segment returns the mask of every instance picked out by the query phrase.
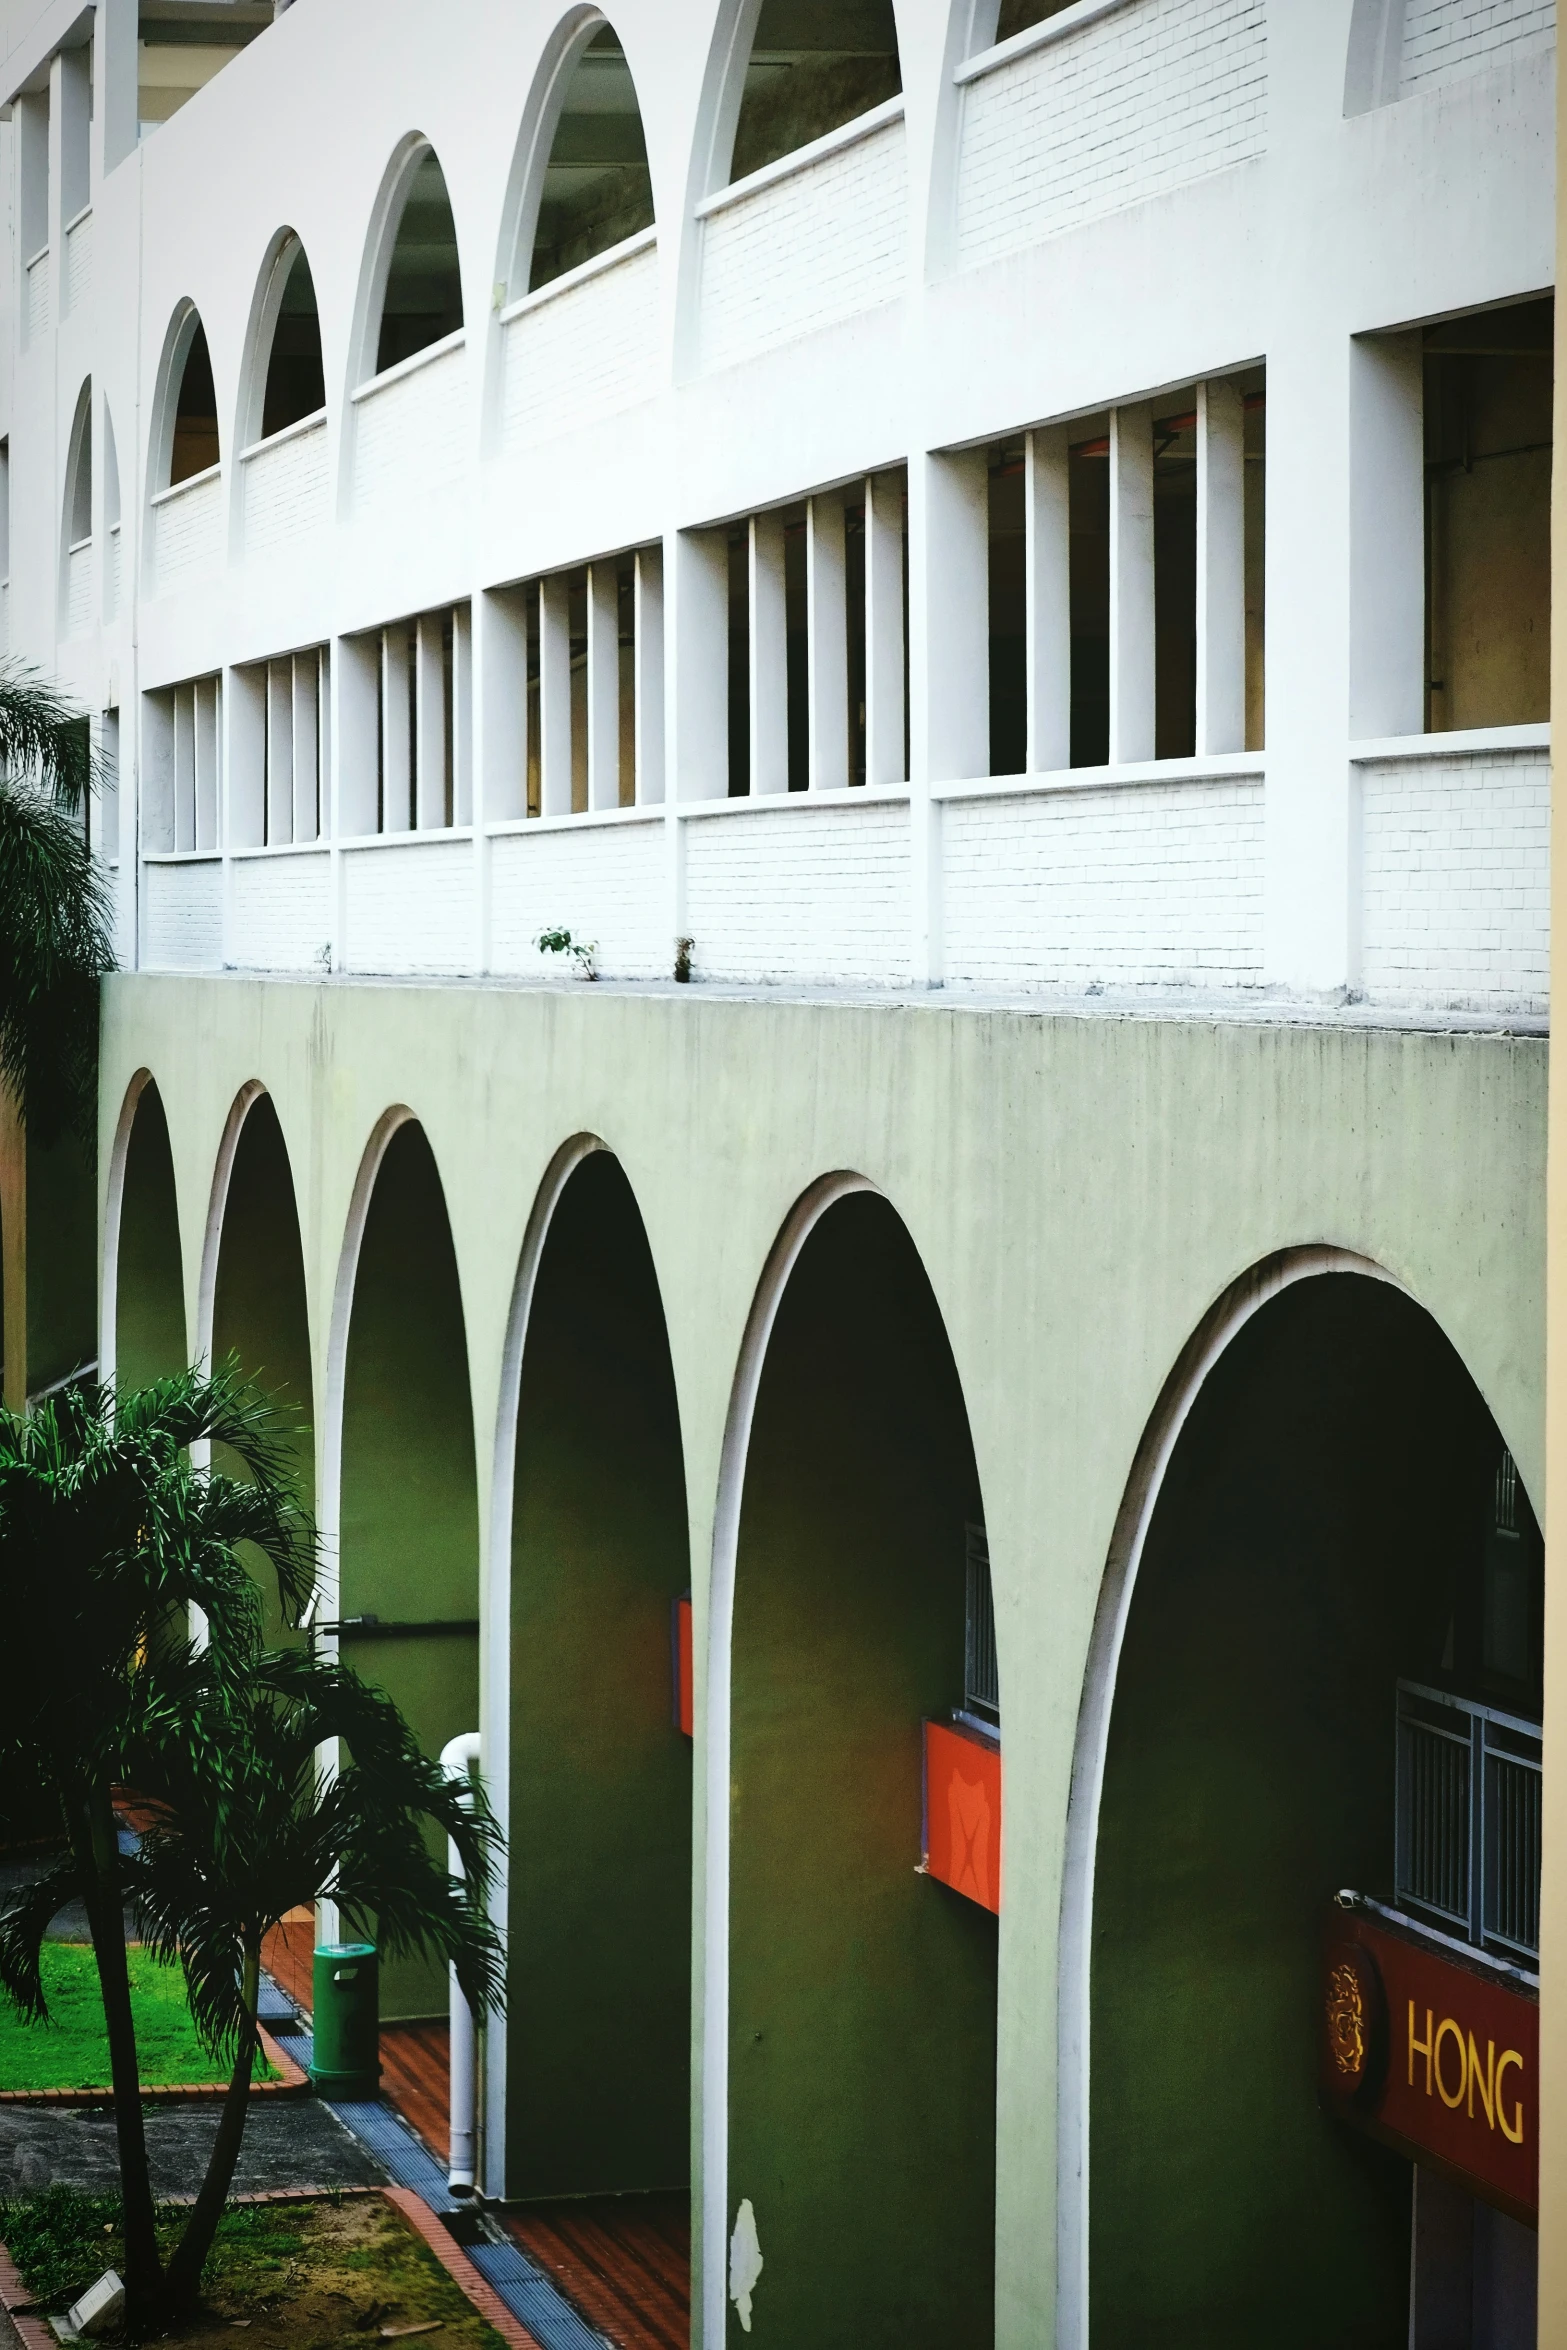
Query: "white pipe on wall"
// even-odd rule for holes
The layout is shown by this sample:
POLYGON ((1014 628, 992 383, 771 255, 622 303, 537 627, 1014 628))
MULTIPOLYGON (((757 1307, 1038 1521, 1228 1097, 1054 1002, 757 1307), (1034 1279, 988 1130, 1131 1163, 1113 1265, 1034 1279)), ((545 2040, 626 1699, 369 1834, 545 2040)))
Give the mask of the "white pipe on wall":
MULTIPOLYGON (((455 1966, 450 1969, 449 2012, 449 2191, 458 2196, 475 2192, 477 2169, 477 2093, 476 2024, 471 2006, 460 1988, 455 1966)), ((447 1778, 467 1782, 480 1759, 481 1743, 478 1731, 453 1738, 441 1751, 441 1766, 447 1778)), ((462 1875, 462 1866, 456 1843, 448 1840, 448 1867, 453 1877, 462 1875)))

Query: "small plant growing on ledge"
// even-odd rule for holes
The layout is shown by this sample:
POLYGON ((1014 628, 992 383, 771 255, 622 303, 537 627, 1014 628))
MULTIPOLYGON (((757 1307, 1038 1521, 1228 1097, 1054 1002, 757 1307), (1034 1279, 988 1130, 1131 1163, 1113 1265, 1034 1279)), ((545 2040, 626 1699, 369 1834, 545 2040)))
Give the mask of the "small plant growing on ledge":
POLYGON ((597 943, 578 939, 566 927, 543 930, 534 941, 540 953, 566 956, 575 962, 579 976, 589 981, 597 979, 597 943))
POLYGON ((695 941, 689 937, 680 937, 676 942, 673 977, 677 983, 689 984, 691 976, 691 964, 695 941))

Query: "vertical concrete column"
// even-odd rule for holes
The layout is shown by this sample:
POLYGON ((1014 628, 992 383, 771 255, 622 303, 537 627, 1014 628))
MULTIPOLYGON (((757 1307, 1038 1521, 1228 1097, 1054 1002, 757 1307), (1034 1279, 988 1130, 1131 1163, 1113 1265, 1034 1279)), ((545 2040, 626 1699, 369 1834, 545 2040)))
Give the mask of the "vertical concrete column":
POLYGON ((91 203, 90 133, 92 108, 91 85, 91 50, 85 42, 60 53, 60 206, 62 226, 67 228, 91 203))
POLYGON ((470 689, 475 745, 471 821, 481 826, 526 816, 529 715, 526 607, 522 589, 501 589, 479 594, 472 608, 470 689))
POLYGON ((442 614, 429 612, 420 616, 415 628, 415 732, 414 771, 417 829, 442 829, 447 820, 447 773, 449 749, 445 657, 442 614))
POLYGON ((666 566, 668 649, 672 696, 669 721, 674 796, 682 800, 725 797, 728 787, 728 546, 725 532, 680 531, 668 543, 666 566))
POLYGON ((48 89, 47 171, 46 230, 50 253, 49 273, 52 280, 51 319, 57 325, 63 315, 65 294, 63 182, 64 178, 64 138, 67 97, 67 76, 63 53, 56 53, 50 62, 48 89))
POLYGON ((665 795, 665 726, 663 584, 662 548, 653 545, 636 551, 634 581, 634 734, 637 805, 661 804, 665 795))
POLYGON ((785 531, 780 515, 774 512, 752 516, 749 527, 749 669, 750 787, 752 794, 776 794, 788 789, 787 626, 785 586, 785 531))
POLYGON ((405 623, 382 631, 381 686, 380 830, 384 833, 402 833, 413 829, 413 746, 410 713, 409 637, 405 623))
POLYGON ((296 655, 291 663, 293 766, 292 838, 299 843, 315 842, 319 834, 320 782, 320 661, 315 652, 296 655))
POLYGON ((1064 427, 1030 432, 1025 441, 1024 500, 1027 740, 1025 762, 1028 773, 1054 772, 1070 766, 1071 674, 1069 439, 1064 427))
POLYGON ((1423 354, 1419 334, 1355 338, 1350 347, 1350 732, 1354 739, 1421 733, 1425 723, 1425 572, 1423 354))
POLYGON ((254 666, 228 672, 225 700, 227 807, 224 842, 227 849, 261 846, 265 838, 265 790, 267 671, 254 666))
POLYGON ((472 626, 471 604, 463 601, 452 611, 451 763, 452 769, 453 824, 464 828, 473 822, 474 772, 474 728, 472 626))
POLYGON ((381 639, 377 634, 339 638, 334 661, 335 681, 331 712, 334 747, 331 765, 335 783, 335 805, 330 813, 333 839, 365 837, 377 830, 381 667, 381 639))
POLYGON ((612 559, 589 566, 587 590, 587 736, 588 806, 597 811, 619 806, 620 705, 619 640, 619 584, 616 564, 612 559))
POLYGON ((985 450, 948 455, 926 451, 911 458, 909 470, 909 552, 911 916, 910 976, 914 984, 938 984, 943 976, 940 812, 930 787, 944 780, 983 776, 988 767, 989 717, 988 662, 988 464, 985 450))
POLYGON ((1155 754, 1155 619, 1152 409, 1142 403, 1112 411, 1110 433, 1110 549, 1109 760, 1112 765, 1151 760, 1155 754))
POLYGON ((810 498, 807 503, 806 539, 808 780, 811 791, 843 789, 848 784, 848 687, 844 505, 840 494, 810 498))
POLYGON ((1196 750, 1199 756, 1239 752, 1245 748, 1245 479, 1243 398, 1234 381, 1216 380, 1197 387, 1197 521, 1196 750))
POLYGON ((287 657, 268 663, 266 673, 266 839, 269 845, 287 844, 293 839, 294 773, 292 707, 292 663, 287 657))
POLYGON ((201 851, 213 851, 220 847, 219 824, 221 734, 221 682, 215 677, 197 681, 193 693, 193 738, 194 846, 201 851))
POLYGON ((907 771, 906 710, 906 629, 904 571, 904 525, 905 485, 902 473, 885 473, 868 478, 865 493, 866 784, 894 786, 904 783, 907 771))
POLYGON ((571 689, 569 615, 569 578, 557 573, 541 580, 539 590, 540 664, 539 668, 541 813, 546 816, 570 814, 572 805, 571 689))
POLYGON ((177 853, 195 848, 195 789, 194 686, 173 689, 173 836, 168 843, 177 853))
POLYGON ((97 0, 95 21, 94 70, 97 80, 94 116, 93 186, 136 148, 138 137, 138 72, 139 0, 97 0))

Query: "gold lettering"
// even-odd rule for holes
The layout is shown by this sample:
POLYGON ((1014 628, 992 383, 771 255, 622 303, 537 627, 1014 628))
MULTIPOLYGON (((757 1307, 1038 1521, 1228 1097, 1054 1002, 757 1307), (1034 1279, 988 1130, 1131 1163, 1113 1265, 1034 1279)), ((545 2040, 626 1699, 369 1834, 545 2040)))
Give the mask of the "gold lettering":
POLYGON ((1462 2030, 1454 2019, 1446 2016, 1437 2027, 1432 2052, 1432 2064, 1438 2093, 1445 2105, 1453 2110, 1464 2101, 1468 2071, 1468 2054, 1462 2030), (1454 2092, 1449 2094, 1442 2078, 1441 2057, 1443 2046, 1449 2035, 1457 2045, 1460 2058, 1460 2080, 1454 2092))
POLYGON ((1494 2130, 1495 2125, 1494 2102, 1494 2076, 1495 2054, 1494 2041, 1488 2041, 1487 2065, 1482 2076, 1473 2030, 1468 2033, 1468 2117, 1474 2119, 1474 2096, 1478 2089, 1488 2126, 1494 2130))
POLYGON ((1427 2008, 1425 2026, 1426 2038, 1422 2041, 1417 2039, 1415 2031, 1415 2006, 1412 2000, 1408 2004, 1408 2086, 1414 2087, 1414 2061, 1417 2054, 1424 2055, 1426 2072, 1425 2093, 1429 2096, 1431 2092, 1432 2021, 1432 2011, 1427 2008))
POLYGON ((1522 2054, 1513 2050, 1506 2050, 1496 2062, 1494 2082, 1497 2116, 1504 2136, 1513 2144, 1521 2144, 1524 2136, 1523 2105, 1520 2097, 1513 2110, 1513 2122, 1511 2127, 1502 2102, 1502 2081, 1504 2073, 1510 2068, 1515 2068, 1522 2072, 1522 2054))

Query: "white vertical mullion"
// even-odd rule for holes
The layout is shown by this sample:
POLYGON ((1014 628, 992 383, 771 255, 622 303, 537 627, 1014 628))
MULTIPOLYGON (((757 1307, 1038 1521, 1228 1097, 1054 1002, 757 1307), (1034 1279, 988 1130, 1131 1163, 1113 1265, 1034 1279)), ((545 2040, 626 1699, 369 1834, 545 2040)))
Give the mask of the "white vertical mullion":
POLYGON ((172 845, 177 852, 195 847, 194 685, 183 685, 175 688, 173 697, 174 773, 174 823, 172 845))
POLYGON ((199 680, 194 689, 194 846, 200 850, 215 850, 218 846, 220 686, 217 677, 199 680))
POLYGON ((561 573, 542 578, 539 588, 540 806, 543 816, 567 815, 572 809, 571 671, 570 648, 570 585, 568 575, 561 573))
POLYGON ((806 571, 807 597, 809 788, 814 791, 846 788, 848 781, 848 685, 845 580, 845 522, 842 496, 813 496, 807 503, 806 571))
POLYGON ((1145 402, 1112 411, 1110 431, 1110 562, 1109 758, 1112 765, 1148 761, 1155 756, 1155 612, 1152 409, 1145 402))
POLYGON ((409 648, 406 624, 399 623, 383 631, 381 669, 381 830, 386 834, 407 832, 413 828, 413 765, 409 707, 409 648))
POLYGON ((1197 450, 1196 752, 1202 756, 1242 751, 1245 743, 1244 402, 1238 386, 1228 379, 1199 384, 1197 398, 1197 450))
POLYGON ((782 519, 776 512, 752 516, 749 527, 749 773, 751 794, 780 793, 788 789, 787 626, 785 587, 785 535, 782 519))
POLYGON ((267 669, 267 843, 272 846, 289 843, 293 838, 293 738, 292 663, 286 658, 269 662, 267 669))
POLYGON ((635 560, 634 667, 634 699, 636 799, 638 805, 661 804, 665 795, 665 730, 663 580, 662 548, 652 545, 638 550, 635 560))
POLYGON ((452 614, 452 722, 453 822, 460 827, 472 825, 474 796, 472 607, 466 602, 455 607, 452 614))
POLYGON ((417 829, 441 829, 446 822, 446 775, 447 731, 442 613, 420 614, 415 631, 415 731, 414 776, 417 829))
POLYGON ((1069 443, 1065 428, 1029 432, 1025 448, 1025 596, 1027 732, 1026 767, 1029 773, 1050 773, 1070 766, 1071 674, 1069 443))
POLYGON ((319 835, 319 664, 316 652, 297 655, 292 662, 293 839, 297 842, 313 842, 319 835))
POLYGON ((875 785, 901 785, 908 771, 905 721, 906 633, 904 602, 904 484, 901 474, 883 474, 867 479, 865 510, 866 782, 875 785))
POLYGON ((619 673, 619 594, 617 566, 613 559, 590 565, 587 583, 587 675, 586 679, 588 807, 594 810, 612 809, 619 805, 620 678, 619 673))

